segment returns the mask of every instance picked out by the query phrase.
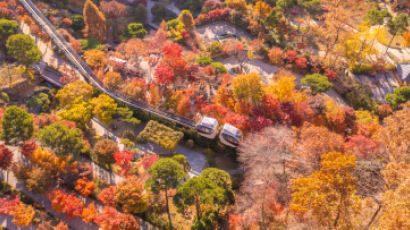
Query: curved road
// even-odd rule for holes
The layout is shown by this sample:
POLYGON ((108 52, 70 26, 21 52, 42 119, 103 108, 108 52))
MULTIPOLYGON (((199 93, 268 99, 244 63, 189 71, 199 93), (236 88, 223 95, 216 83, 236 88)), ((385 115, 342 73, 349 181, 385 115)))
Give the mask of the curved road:
POLYGON ((108 90, 103 87, 101 83, 86 63, 77 54, 58 33, 55 27, 51 23, 38 9, 31 0, 19 0, 26 10, 31 14, 33 18, 49 36, 55 44, 65 55, 73 64, 78 71, 92 84, 97 87, 103 92, 107 94, 113 98, 124 103, 128 105, 145 111, 160 117, 176 123, 185 127, 194 128, 195 126, 194 121, 186 119, 173 114, 157 110, 144 103, 139 102, 127 99, 121 96, 114 92, 108 90))

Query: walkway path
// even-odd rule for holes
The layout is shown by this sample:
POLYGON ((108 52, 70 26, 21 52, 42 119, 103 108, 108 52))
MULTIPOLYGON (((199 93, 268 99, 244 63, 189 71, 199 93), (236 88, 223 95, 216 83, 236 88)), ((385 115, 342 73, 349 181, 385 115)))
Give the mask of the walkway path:
MULTIPOLYGON (((181 154, 185 156, 187 160, 191 167, 191 169, 188 174, 189 177, 195 176, 199 176, 203 170, 207 167, 207 160, 206 156, 201 153, 188 148, 182 145, 178 145, 175 149, 175 153, 181 154)), ((108 129, 102 122, 96 119, 92 119, 92 124, 97 133, 101 136, 106 135, 110 136, 112 139, 118 143, 120 142, 120 138, 115 134, 108 129)), ((171 153, 166 150, 155 144, 149 143, 145 144, 136 144, 135 147, 146 153, 155 153, 161 155, 168 155, 171 153)), ((136 133, 138 133, 143 130, 146 124, 140 126, 136 133)), ((125 147, 119 143, 121 150, 125 147)))

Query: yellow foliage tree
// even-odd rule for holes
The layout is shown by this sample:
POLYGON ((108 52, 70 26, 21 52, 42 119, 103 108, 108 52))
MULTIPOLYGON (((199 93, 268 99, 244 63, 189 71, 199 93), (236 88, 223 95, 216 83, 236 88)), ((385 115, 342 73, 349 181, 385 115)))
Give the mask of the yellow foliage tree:
POLYGON ((95 38, 101 43, 105 42, 107 33, 107 25, 105 16, 91 0, 86 0, 83 11, 85 27, 84 29, 84 33, 86 37, 95 38))
POLYGON ((293 199, 289 209, 301 214, 309 212, 320 226, 337 229, 355 229, 354 225, 355 223, 354 216, 359 213, 360 207, 360 197, 356 195, 356 179, 353 175, 353 171, 356 166, 355 159, 357 158, 353 155, 349 155, 336 152, 330 152, 322 156, 321 166, 320 170, 313 173, 308 178, 299 178, 294 180, 292 197, 293 199))
POLYGON ((88 51, 84 52, 84 57, 86 62, 91 68, 96 69, 104 68, 107 64, 107 59, 104 52, 100 50, 94 49, 90 50, 86 50, 88 51))
POLYGON ((92 115, 92 109, 93 111, 92 105, 88 102, 84 101, 80 98, 76 98, 78 99, 75 99, 71 105, 70 105, 64 110, 57 113, 63 119, 75 122, 78 127, 83 128, 91 121, 92 115))
POLYGON ((63 87, 65 88, 60 89, 55 96, 55 98, 59 101, 60 107, 66 107, 67 105, 71 105, 77 98, 81 98, 81 100, 86 101, 90 99, 93 93, 93 87, 89 84, 85 82, 78 80, 77 81, 70 83, 63 87))
POLYGON ((232 9, 236 10, 243 13, 246 12, 247 8, 247 5, 245 0, 227 0, 225 1, 227 6, 232 9))
POLYGON ((185 29, 190 32, 194 30, 195 30, 195 23, 192 15, 190 11, 188 10, 182 10, 179 16, 178 15, 178 20, 179 20, 185 25, 185 29))
POLYGON ((265 2, 260 0, 255 3, 254 8, 255 13, 257 14, 259 18, 264 19, 269 16, 272 10, 272 8, 265 2))
POLYGON ((270 83, 267 88, 267 92, 272 94, 273 95, 281 102, 297 102, 306 100, 306 95, 299 93, 295 90, 295 78, 294 76, 290 76, 286 74, 287 75, 280 76, 279 79, 270 83))
POLYGON ((223 106, 232 110, 234 110, 235 102, 232 92, 229 91, 227 87, 222 85, 218 88, 217 93, 214 97, 214 102, 215 104, 223 106))
POLYGON ((25 203, 20 202, 19 204, 15 206, 13 211, 10 213, 14 218, 12 222, 17 226, 22 227, 26 227, 31 224, 35 214, 35 212, 32 206, 28 205, 23 204, 25 203))
POLYGON ((233 93, 234 96, 236 100, 241 100, 249 102, 255 105, 259 104, 259 103, 262 99, 265 93, 264 86, 261 80, 261 78, 259 74, 255 73, 251 73, 244 75, 242 74, 234 78, 232 83, 233 93))
POLYGON ((117 108, 117 104, 116 104, 114 99, 105 94, 100 94, 99 97, 91 99, 91 104, 94 106, 93 113, 97 115, 100 120, 106 124, 107 124, 111 121, 112 117, 115 113, 117 108))

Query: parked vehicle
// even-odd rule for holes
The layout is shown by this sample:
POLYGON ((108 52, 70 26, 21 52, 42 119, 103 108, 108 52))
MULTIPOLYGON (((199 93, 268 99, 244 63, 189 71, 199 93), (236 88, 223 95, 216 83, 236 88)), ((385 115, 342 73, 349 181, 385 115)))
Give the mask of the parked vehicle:
POLYGON ((242 132, 237 128, 227 123, 225 123, 219 134, 219 138, 222 143, 229 146, 234 148, 238 146, 242 140, 243 134, 242 136, 242 132))
POLYGON ((218 130, 218 122, 216 119, 209 117, 203 117, 199 123, 197 124, 195 129, 197 130, 200 135, 210 139, 214 139, 216 137, 218 130))

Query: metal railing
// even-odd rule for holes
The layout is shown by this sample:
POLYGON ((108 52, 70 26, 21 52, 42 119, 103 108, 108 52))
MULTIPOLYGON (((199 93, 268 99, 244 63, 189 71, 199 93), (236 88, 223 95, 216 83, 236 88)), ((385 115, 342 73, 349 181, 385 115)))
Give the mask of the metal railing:
POLYGON ((25 9, 30 13, 33 18, 45 32, 49 35, 51 39, 54 43, 64 54, 71 62, 79 73, 83 75, 91 84, 99 88, 103 92, 117 100, 123 103, 128 105, 142 110, 170 121, 188 128, 196 128, 193 120, 188 119, 184 118, 172 113, 161 111, 143 102, 136 101, 131 99, 127 99, 113 91, 104 88, 100 80, 96 77, 91 69, 77 53, 71 48, 66 41, 57 31, 55 27, 51 23, 33 3, 31 0, 19 0, 25 9))

